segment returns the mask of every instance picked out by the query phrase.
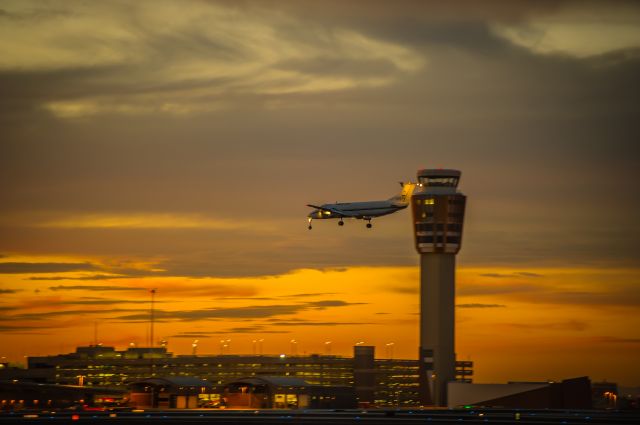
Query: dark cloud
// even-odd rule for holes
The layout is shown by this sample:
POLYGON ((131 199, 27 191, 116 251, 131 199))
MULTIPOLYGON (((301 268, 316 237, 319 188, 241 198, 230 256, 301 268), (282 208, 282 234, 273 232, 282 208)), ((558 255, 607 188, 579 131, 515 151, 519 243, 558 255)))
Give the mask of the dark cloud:
POLYGON ((173 338, 200 339, 209 338, 213 336, 233 334, 250 334, 254 333, 267 334, 280 334, 289 333, 291 332, 280 330, 266 330, 262 325, 255 325, 257 326, 234 327, 220 331, 210 332, 185 332, 170 336, 173 338))
POLYGON ((288 295, 283 295, 278 298, 302 298, 311 297, 322 296, 337 295, 337 293, 320 292, 318 293, 303 293, 288 295))
POLYGON ((479 275, 483 277, 502 278, 525 277, 543 277, 544 275, 538 273, 528 272, 515 272, 513 273, 487 273, 481 274, 479 275))
POLYGON ((512 277, 514 276, 509 274, 493 273, 483 273, 485 274, 481 274, 479 275, 485 277, 502 278, 512 277))
POLYGON ((110 280, 115 279, 130 278, 130 275, 112 275, 96 274, 92 275, 77 277, 52 276, 42 277, 41 276, 35 277, 30 277, 29 280, 40 281, 54 281, 67 280, 74 281, 72 280, 83 281, 89 281, 110 280))
POLYGON ((310 322, 304 321, 306 322, 290 321, 281 321, 283 322, 278 322, 271 324, 274 326, 284 326, 288 327, 305 326, 331 326, 352 325, 371 325, 374 323, 358 322, 310 322))
POLYGON ((39 330, 50 328, 49 326, 30 326, 20 325, 16 326, 6 325, 0 325, 0 333, 22 334, 37 335, 44 335, 48 334, 44 332, 39 332, 39 330))
MULTIPOLYGON (((140 312, 140 309, 101 309, 99 310, 66 310, 31 313, 16 314, 9 316, 7 315, 0 317, 0 321, 20 321, 43 320, 55 318, 76 317, 86 315, 100 315, 104 317, 108 317, 125 312, 140 312)), ((149 319, 149 312, 146 310, 146 318, 149 319)))
POLYGON ((19 274, 42 273, 72 272, 77 271, 91 271, 100 269, 96 265, 88 263, 26 263, 16 262, 0 262, 0 273, 9 274, 19 274))
POLYGON ((470 303, 466 304, 457 304, 456 307, 459 308, 501 308, 506 307, 506 305, 500 304, 491 304, 473 303, 470 303))
POLYGON ((16 293, 21 291, 22 290, 14 289, 0 289, 0 294, 11 294, 16 293))
MULTIPOLYGON (((193 321, 200 320, 239 319, 245 319, 266 318, 278 316, 294 314, 311 309, 322 310, 333 307, 340 307, 363 304, 361 303, 351 303, 340 300, 325 300, 301 304, 289 305, 273 305, 253 306, 229 308, 221 308, 194 310, 178 311, 170 311, 156 310, 155 317, 161 320, 193 321)), ((143 321, 148 320, 148 313, 142 313, 117 317, 116 320, 131 321, 143 321)))
MULTIPOLYGON (((85 299, 86 300, 79 300, 63 301, 56 304, 63 305, 106 305, 129 304, 144 304, 149 305, 149 300, 137 300, 115 299, 93 299, 89 300, 85 299)), ((166 301, 155 301, 156 304, 163 303, 166 301)))
MULTIPOLYGON (((287 321, 294 322, 304 322, 308 321, 306 319, 298 318, 288 318, 287 321)), ((270 318, 265 320, 267 321, 265 322, 279 322, 283 320, 284 319, 276 318, 270 318)))
POLYGON ((6 306, 2 305, 1 307, 0 305, 0 311, 13 311, 17 309, 19 307, 11 306, 6 306))
POLYGON ((518 272, 514 274, 525 277, 543 277, 544 275, 542 274, 530 272, 518 272))
POLYGON ((350 302, 339 300, 324 300, 322 301, 316 301, 307 303, 306 305, 311 306, 322 309, 329 307, 338 307, 356 305, 364 305, 368 303, 354 302, 350 302))
POLYGON ((105 291, 149 291, 145 288, 134 287, 118 286, 89 285, 58 285, 60 286, 49 287, 50 290, 55 291, 72 291, 79 290, 96 291, 100 292, 105 291))
POLYGON ((234 301, 238 300, 249 301, 247 300, 256 301, 272 301, 277 299, 278 298, 268 297, 253 297, 249 296, 247 297, 222 297, 217 299, 217 300, 222 301, 234 301))

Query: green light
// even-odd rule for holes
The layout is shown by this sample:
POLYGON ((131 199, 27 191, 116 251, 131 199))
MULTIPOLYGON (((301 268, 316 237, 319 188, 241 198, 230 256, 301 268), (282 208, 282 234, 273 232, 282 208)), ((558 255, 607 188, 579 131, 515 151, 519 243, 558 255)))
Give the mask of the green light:
POLYGON ((473 407, 469 405, 465 405, 464 408, 466 409, 470 409, 473 407))

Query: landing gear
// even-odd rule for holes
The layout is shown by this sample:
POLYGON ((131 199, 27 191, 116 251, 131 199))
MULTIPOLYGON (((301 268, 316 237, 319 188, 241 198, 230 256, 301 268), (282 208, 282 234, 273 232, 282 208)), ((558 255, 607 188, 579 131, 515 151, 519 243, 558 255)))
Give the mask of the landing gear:
POLYGON ((338 223, 339 226, 343 226, 344 224, 344 222, 341 218, 340 221, 338 223))
POLYGON ((312 226, 311 224, 312 220, 310 217, 308 220, 308 230, 312 230, 312 226))
POLYGON ((370 218, 366 221, 368 221, 366 225, 367 228, 372 228, 371 220, 370 218))

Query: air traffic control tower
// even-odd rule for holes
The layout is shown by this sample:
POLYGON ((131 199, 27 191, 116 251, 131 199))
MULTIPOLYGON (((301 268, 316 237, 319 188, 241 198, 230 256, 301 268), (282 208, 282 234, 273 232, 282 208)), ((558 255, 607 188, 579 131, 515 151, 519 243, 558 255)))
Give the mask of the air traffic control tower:
POLYGON ((456 190, 461 174, 458 170, 446 169, 424 169, 417 172, 418 184, 412 196, 412 211, 416 249, 420 255, 421 277, 420 302, 421 307, 419 356, 420 362, 420 402, 425 405, 447 406, 447 382, 455 380, 455 352, 454 348, 455 314, 455 256, 459 252, 461 245, 466 197, 456 190))

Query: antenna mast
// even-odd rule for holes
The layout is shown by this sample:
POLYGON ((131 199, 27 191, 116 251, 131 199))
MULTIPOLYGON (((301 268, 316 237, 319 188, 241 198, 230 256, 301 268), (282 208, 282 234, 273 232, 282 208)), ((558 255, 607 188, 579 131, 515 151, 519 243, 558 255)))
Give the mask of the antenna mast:
POLYGON ((153 348, 154 344, 154 332, 155 310, 155 296, 156 290, 155 288, 150 290, 151 295, 150 314, 150 336, 149 347, 153 348))

